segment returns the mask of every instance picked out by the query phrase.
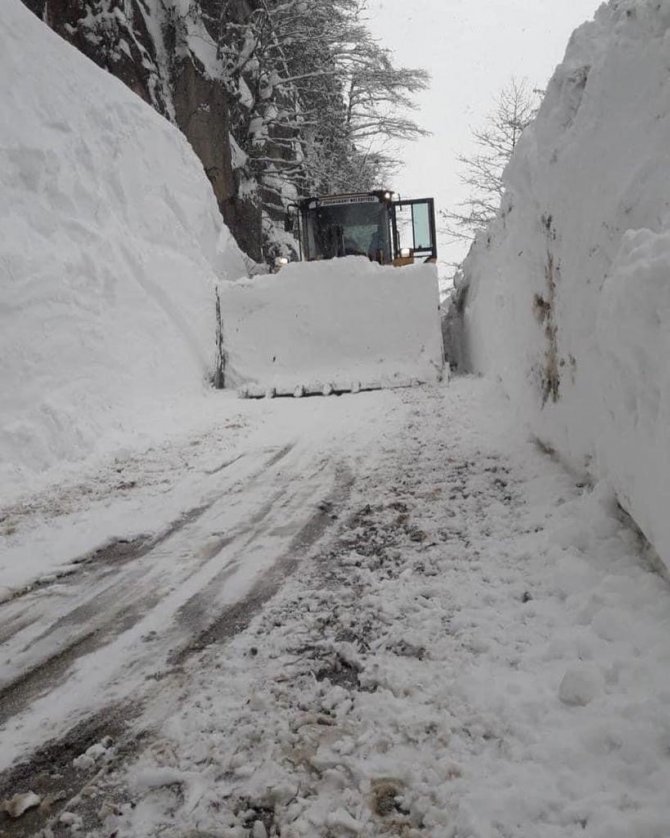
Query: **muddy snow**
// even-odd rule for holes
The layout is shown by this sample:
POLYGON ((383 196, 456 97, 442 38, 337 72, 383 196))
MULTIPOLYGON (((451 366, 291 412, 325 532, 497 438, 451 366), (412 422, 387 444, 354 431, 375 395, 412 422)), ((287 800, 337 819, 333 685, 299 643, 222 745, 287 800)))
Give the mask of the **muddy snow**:
POLYGON ((667 790, 670 779, 670 600, 668 588, 643 543, 601 487, 586 485, 513 426, 507 403, 483 380, 457 379, 441 387, 313 399, 234 403, 235 413, 196 441, 150 453, 145 464, 134 462, 134 489, 70 489, 60 516, 44 495, 17 517, 10 539, 18 552, 68 521, 74 541, 103 515, 116 520, 116 541, 109 538, 61 577, 36 577, 0 606, 4 642, 1 799, 32 803, 18 818, 0 814, 7 835, 186 836, 454 836, 574 836, 667 838, 670 818, 667 790), (141 538, 129 509, 163 498, 169 514, 148 516, 141 538))

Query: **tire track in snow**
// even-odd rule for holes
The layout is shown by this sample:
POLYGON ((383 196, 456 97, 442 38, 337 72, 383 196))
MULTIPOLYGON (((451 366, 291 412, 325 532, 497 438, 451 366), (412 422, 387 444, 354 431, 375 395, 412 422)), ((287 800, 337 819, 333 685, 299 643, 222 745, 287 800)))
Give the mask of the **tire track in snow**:
POLYGON ((269 599, 277 593, 283 583, 295 570, 298 565, 303 553, 322 537, 333 520, 332 510, 346 501, 354 481, 353 475, 346 467, 340 466, 336 472, 335 487, 321 503, 318 509, 296 534, 290 543, 288 549, 262 577, 244 598, 227 609, 189 644, 171 657, 170 663, 181 664, 193 654, 202 650, 213 644, 222 642, 247 628, 251 621, 269 599))
MULTIPOLYGON (((71 566, 56 578, 38 582, 20 592, 0 606, 0 632, 4 631, 3 645, 13 639, 13 646, 3 650, 11 659, 11 665, 5 668, 4 683, 0 687, 0 724, 18 712, 47 687, 58 682, 77 658, 102 647, 114 637, 131 627, 160 602, 166 588, 155 573, 156 588, 149 594, 143 584, 155 569, 152 565, 126 568, 152 555, 186 529, 197 523, 215 504, 231 493, 220 489, 214 497, 182 514, 153 537, 143 535, 132 539, 118 538, 71 562, 71 566), (49 616, 54 603, 48 598, 48 589, 57 585, 55 618, 49 616), (26 621, 24 599, 29 593, 34 595, 30 605, 34 616, 26 621), (73 606, 68 603, 73 597, 79 603, 73 606), (63 584, 75 591, 70 593, 62 588, 63 584)), ((277 450, 265 451, 261 464, 253 468, 236 491, 244 491, 285 457, 294 448, 293 442, 277 450)), ((187 577, 222 550, 239 535, 234 527, 232 532, 204 548, 192 561, 187 577)), ((271 510, 272 499, 251 519, 258 523, 271 510)), ((230 466, 248 456, 243 454, 223 465, 230 466)), ((247 532, 250 527, 242 527, 240 532, 247 532)))
MULTIPOLYGON (((322 536, 333 519, 330 508, 348 493, 353 479, 344 467, 335 468, 321 460, 307 475, 298 476, 289 470, 274 477, 282 483, 235 531, 207 542, 201 552, 200 572, 210 564, 213 570, 206 583, 172 612, 183 616, 187 603, 204 615, 217 607, 217 592, 225 591, 225 583, 239 571, 243 555, 259 541, 282 547, 252 584, 247 594, 224 607, 165 663, 167 668, 157 668, 153 678, 136 690, 125 720, 131 726, 113 724, 118 710, 101 708, 86 716, 24 761, 0 775, 0 797, 9 796, 28 778, 43 778, 31 784, 39 793, 52 794, 53 782, 42 777, 45 760, 65 778, 59 789, 68 799, 92 778, 90 772, 72 771, 72 753, 79 747, 78 755, 90 745, 92 736, 109 735, 123 746, 119 756, 125 756, 130 741, 141 735, 146 725, 154 721, 153 716, 144 722, 141 718, 142 710, 154 692, 163 691, 168 680, 181 678, 181 663, 206 646, 229 638, 244 628, 251 617, 281 586, 287 575, 295 570, 304 551, 322 536), (223 552, 238 556, 227 561, 214 565, 223 552), (329 485, 334 473, 334 485, 324 493, 322 488, 329 485), (286 519, 295 520, 292 528, 287 527, 286 519), (107 712, 111 723, 105 727, 107 712), (207 602, 200 598, 206 592, 207 602)), ((57 684, 59 678, 66 684, 69 669, 78 659, 107 645, 113 637, 127 630, 146 615, 126 611, 117 611, 112 620, 85 632, 60 649, 53 657, 8 686, 0 696, 5 723, 15 716, 20 726, 30 723, 30 713, 21 715, 42 691, 57 684)), ((20 822, 5 821, 0 827, 9 835, 27 835, 63 806, 55 800, 51 809, 26 815, 20 822)), ((160 542, 162 549, 167 549, 177 536, 189 537, 189 527, 200 527, 213 505, 160 542)), ((273 454, 271 460, 274 467, 289 454, 292 444, 273 454)), ((90 603, 78 612, 74 621, 88 619, 96 603, 90 603)), ((60 627, 65 629, 72 621, 70 611, 58 620, 60 627)), ((183 619, 178 623, 194 634, 193 620, 183 619)), ((137 601, 138 606, 155 604, 145 598, 137 601)), ((258 494, 258 487, 247 484, 247 491, 258 494)), ((114 594, 114 586, 108 586, 104 595, 114 594)), ((153 632, 148 632, 149 648, 153 632)), ((190 575, 197 575, 197 568, 190 575)))

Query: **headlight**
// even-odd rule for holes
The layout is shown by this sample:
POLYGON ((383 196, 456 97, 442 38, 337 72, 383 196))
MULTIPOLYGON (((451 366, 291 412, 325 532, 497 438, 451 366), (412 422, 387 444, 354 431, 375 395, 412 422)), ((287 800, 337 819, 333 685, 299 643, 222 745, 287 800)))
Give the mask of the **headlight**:
POLYGON ((410 249, 405 247, 400 249, 400 257, 403 258, 408 258, 412 255, 410 249))

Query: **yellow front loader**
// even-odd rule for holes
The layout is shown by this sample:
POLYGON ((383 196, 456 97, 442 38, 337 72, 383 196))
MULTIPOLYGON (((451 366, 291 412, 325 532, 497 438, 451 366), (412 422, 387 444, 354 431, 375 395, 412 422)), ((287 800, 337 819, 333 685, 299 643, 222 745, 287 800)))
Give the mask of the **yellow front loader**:
POLYGON ((396 200, 387 190, 307 198, 292 206, 287 221, 300 243, 300 262, 276 261, 274 273, 220 286, 225 386, 237 388, 243 396, 259 396, 324 394, 413 385, 438 381, 443 375, 443 351, 437 282, 434 204, 432 199, 396 200))

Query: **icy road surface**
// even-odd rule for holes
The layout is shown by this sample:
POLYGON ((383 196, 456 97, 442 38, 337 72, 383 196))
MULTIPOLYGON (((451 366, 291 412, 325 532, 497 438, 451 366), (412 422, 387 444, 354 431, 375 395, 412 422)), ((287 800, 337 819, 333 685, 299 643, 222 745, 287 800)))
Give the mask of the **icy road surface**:
POLYGON ((252 402, 222 401, 222 420, 206 434, 117 463, 88 481, 65 485, 2 512, 4 601, 0 606, 0 802, 32 790, 42 802, 16 819, 0 813, 0 829, 8 835, 53 835, 246 837, 352 836, 668 838, 670 827, 670 599, 668 586, 602 487, 585 487, 512 425, 506 405, 481 381, 462 379, 442 387, 313 399, 252 402))

